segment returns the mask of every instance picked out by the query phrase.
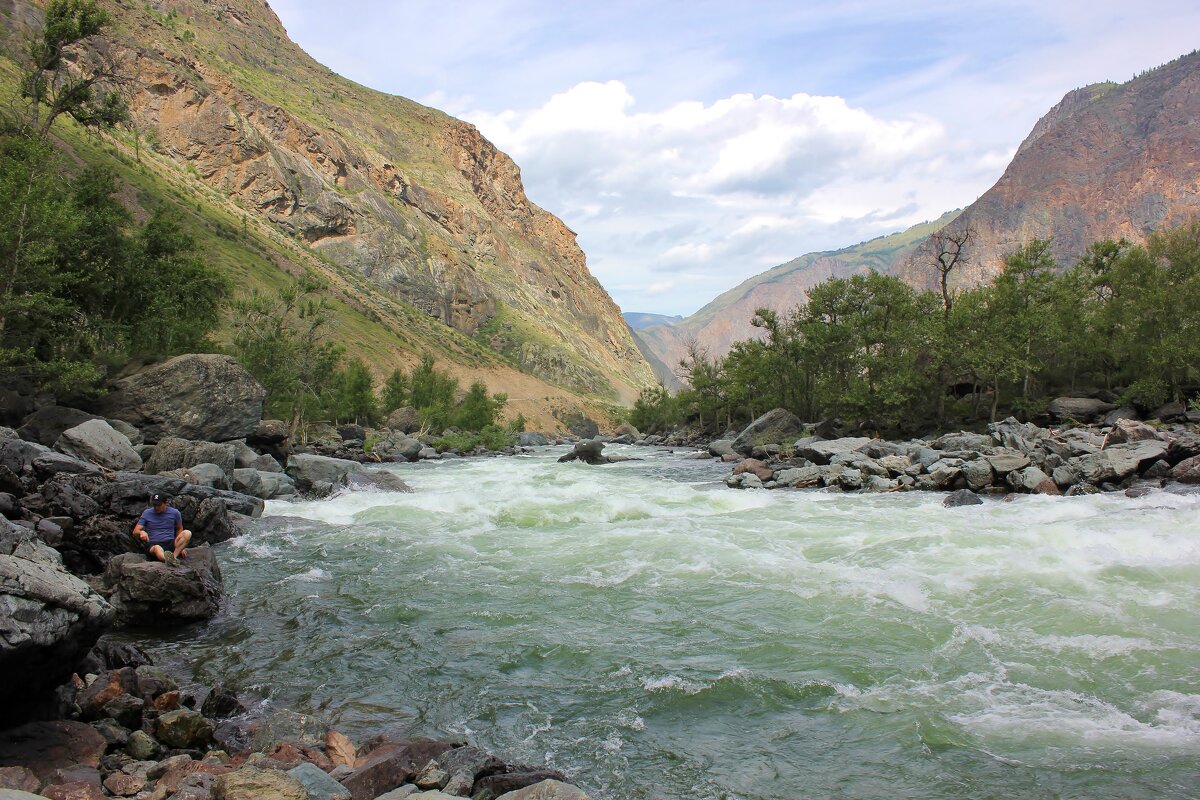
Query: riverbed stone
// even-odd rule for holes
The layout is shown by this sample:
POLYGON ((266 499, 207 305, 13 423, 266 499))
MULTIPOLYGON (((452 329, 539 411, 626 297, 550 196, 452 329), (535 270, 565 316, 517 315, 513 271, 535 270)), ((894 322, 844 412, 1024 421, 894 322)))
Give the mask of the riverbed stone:
POLYGON ((733 475, 738 476, 746 473, 750 473, 756 476, 763 482, 771 480, 774 472, 765 462, 757 459, 745 459, 734 466, 733 475))
POLYGON ((810 466, 782 469, 773 476, 777 485, 784 486, 800 487, 817 485, 820 481, 821 475, 821 468, 815 465, 810 466))
POLYGON ((1008 473, 1006 481, 1010 487, 1017 491, 1027 493, 1057 495, 1061 494, 1055 482, 1044 472, 1036 466, 1030 466, 1021 470, 1008 473))
POLYGON ((1093 398, 1067 397, 1061 397, 1051 400, 1046 409, 1053 418, 1061 420, 1074 420, 1080 422, 1090 422, 1102 414, 1117 409, 1116 405, 1093 398))
POLYGON ((1185 484, 1200 484, 1200 456, 1194 456, 1179 463, 1171 469, 1169 475, 1172 479, 1185 484))
POLYGON ((35 793, 40 787, 42 783, 32 771, 23 766, 0 767, 0 788, 35 793))
POLYGON ((996 452, 984 455, 984 458, 995 473, 1000 476, 1023 469, 1032 462, 1026 454, 1016 450, 998 448, 996 452))
POLYGON ((952 492, 943 499, 943 506, 948 508, 982 504, 983 500, 974 492, 968 489, 960 489, 952 492))
POLYGON ((797 440, 794 444, 794 456, 806 459, 814 464, 823 465, 832 463, 835 456, 860 451, 873 441, 867 437, 844 437, 839 439, 825 440, 810 438, 797 440))
POLYGON ((1104 482, 1119 481, 1137 472, 1143 466, 1148 467, 1167 453, 1168 443, 1158 439, 1152 439, 1119 444, 1108 447, 1102 451, 1079 457, 1070 462, 1084 481, 1094 484, 1104 482))
POLYGON ((733 440, 729 439, 718 439, 710 443, 707 451, 711 456, 719 458, 725 455, 733 453, 733 440))
POLYGON ((97 768, 108 744, 102 735, 89 725, 71 719, 45 722, 35 722, 0 732, 0 767, 21 766, 28 768, 43 781, 48 781, 56 770, 82 765, 97 768))
POLYGON ((1135 419, 1119 419, 1113 424, 1109 439, 1110 443, 1115 444, 1125 443, 1148 440, 1156 440, 1161 438, 1157 430, 1150 426, 1135 419))
POLYGON ((304 785, 299 780, 284 772, 247 766, 216 778, 213 784, 213 797, 217 800, 309 800, 309 795, 304 785))
POLYGON ((439 756, 451 748, 451 744, 425 739, 381 744, 363 757, 352 773, 340 782, 351 792, 352 800, 373 800, 381 794, 409 782, 430 760, 439 756))
POLYGON ((943 459, 934 464, 929 470, 929 477, 937 488, 945 488, 951 486, 958 478, 961 474, 961 461, 954 459, 943 459))
POLYGON ((994 474, 991 465, 984 457, 963 462, 960 468, 961 473, 969 489, 977 491, 991 484, 994 478, 994 474))
POLYGON ((162 714, 158 717, 155 728, 156 739, 168 746, 181 749, 204 748, 211 740, 213 729, 212 724, 199 713, 188 709, 180 709, 162 714))
POLYGON ((301 783, 307 791, 308 800, 350 800, 351 794, 347 788, 332 778, 322 769, 310 763, 304 762, 287 771, 287 774, 301 783))
POLYGON ((589 796, 579 788, 571 784, 555 780, 546 780, 501 796, 502 800, 590 800, 589 796))

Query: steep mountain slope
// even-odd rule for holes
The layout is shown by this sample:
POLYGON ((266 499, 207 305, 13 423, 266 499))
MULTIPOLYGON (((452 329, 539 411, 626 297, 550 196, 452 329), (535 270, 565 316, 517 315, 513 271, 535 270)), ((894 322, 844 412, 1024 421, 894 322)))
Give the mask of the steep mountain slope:
MULTIPOLYGON (((954 285, 974 285, 992 278, 1001 270, 1004 256, 1032 238, 1052 238, 1052 252, 1064 267, 1074 262, 1093 241, 1110 238, 1142 241, 1148 233, 1161 227, 1178 225, 1200 215, 1200 50, 1121 84, 1103 83, 1072 91, 1037 123, 998 182, 964 211, 956 226, 969 226, 974 234, 967 267, 951 275, 954 285)), ((892 270, 916 286, 929 286, 934 274, 920 265, 898 259, 892 270)))
POLYGON ((810 253, 756 275, 722 294, 694 314, 673 325, 654 325, 635 331, 646 350, 673 370, 686 355, 688 344, 693 341, 715 358, 724 356, 734 343, 761 334, 749 323, 758 308, 766 308, 783 312, 805 303, 808 289, 830 278, 842 278, 871 271, 885 271, 899 259, 906 257, 917 243, 952 220, 957 215, 957 211, 901 232, 835 251, 810 253))
MULTIPOLYGON (((202 203, 215 205, 245 231, 262 227, 300 263, 336 276, 351 301, 363 304, 378 318, 380 305, 395 309, 397 335, 372 344, 388 360, 410 361, 422 352, 445 350, 436 355, 479 369, 512 372, 511 366, 533 375, 529 392, 544 380, 582 396, 625 402, 654 379, 616 305, 589 272, 572 230, 526 198, 517 166, 468 124, 405 99, 375 92, 332 74, 292 43, 270 6, 260 0, 102 0, 115 21, 99 46, 133 78, 127 90, 147 164, 202 203), (472 345, 440 347, 435 340, 405 341, 405 328, 424 329, 407 310, 417 309, 440 323, 447 343, 468 337, 499 356, 465 355, 472 345)), ((3 0, 0 15, 10 28, 37 22, 37 7, 26 0, 3 0)), ((564 394, 544 385, 545 395, 564 394)))

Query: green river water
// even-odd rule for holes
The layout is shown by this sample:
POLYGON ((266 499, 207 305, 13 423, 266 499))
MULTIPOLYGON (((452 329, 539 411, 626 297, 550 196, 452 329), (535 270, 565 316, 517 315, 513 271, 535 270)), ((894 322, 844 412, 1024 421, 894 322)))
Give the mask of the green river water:
POLYGON ((217 548, 230 597, 217 620, 153 644, 156 659, 263 699, 264 706, 312 713, 357 738, 381 731, 467 739, 510 760, 558 767, 598 798, 1200 798, 1200 495, 1161 492, 1135 499, 1112 495, 1072 498, 1024 497, 947 510, 938 494, 861 495, 805 491, 736 491, 719 482, 729 467, 655 449, 609 448, 646 459, 602 467, 556 463, 558 448, 528 456, 388 466, 412 484, 414 494, 352 493, 318 503, 272 503, 251 534, 217 548))

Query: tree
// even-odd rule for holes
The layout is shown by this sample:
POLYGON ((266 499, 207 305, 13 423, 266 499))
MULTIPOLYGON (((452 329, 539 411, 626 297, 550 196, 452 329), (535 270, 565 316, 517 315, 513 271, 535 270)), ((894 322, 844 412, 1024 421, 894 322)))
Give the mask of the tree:
POLYGON ((449 423, 451 411, 454 405, 454 400, 459 388, 458 380, 449 374, 437 369, 433 357, 427 354, 414 369, 410 377, 411 395, 412 405, 416 408, 423 423, 435 429, 445 428, 449 423))
POLYGON ((290 433, 295 433, 308 412, 319 410, 336 378, 343 350, 340 346, 326 340, 327 303, 316 295, 324 286, 312 276, 305 276, 271 296, 257 291, 233 304, 233 349, 240 362, 267 390, 267 406, 273 412, 288 416, 290 433))
POLYGON ((950 288, 950 274, 968 261, 970 241, 976 236, 972 226, 951 224, 930 236, 923 248, 918 251, 917 259, 922 259, 937 275, 937 280, 940 290, 944 317, 948 318, 953 304, 953 294, 950 288))
POLYGON ((65 56, 72 47, 97 34, 110 23, 109 15, 92 0, 51 0, 46 9, 42 33, 26 43, 27 68, 22 75, 22 96, 30 101, 30 126, 44 135, 60 115, 66 114, 86 127, 112 127, 128 119, 128 107, 118 92, 110 88, 97 97, 97 90, 121 82, 121 76, 115 64, 110 61, 79 67, 65 56))
POLYGON ((357 424, 373 425, 378 419, 378 403, 373 391, 373 378, 368 368, 361 358, 355 357, 348 362, 338 375, 335 405, 333 417, 336 421, 347 420, 357 424))
POLYGON ((388 376, 383 385, 381 401, 383 411, 387 413, 403 407, 409 402, 409 384, 408 379, 404 372, 397 368, 388 376))
POLYGON ((477 381, 472 383, 464 397, 455 408, 451 416, 451 421, 454 426, 467 431, 479 431, 496 424, 507 401, 507 395, 501 393, 490 397, 486 385, 477 381))

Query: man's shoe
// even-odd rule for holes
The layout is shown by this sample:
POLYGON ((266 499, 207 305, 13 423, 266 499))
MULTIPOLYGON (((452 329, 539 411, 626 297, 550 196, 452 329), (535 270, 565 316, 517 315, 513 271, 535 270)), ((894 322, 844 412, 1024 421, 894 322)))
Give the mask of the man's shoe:
POLYGON ((179 560, 173 552, 164 552, 164 563, 170 566, 175 567, 179 566, 179 560))

